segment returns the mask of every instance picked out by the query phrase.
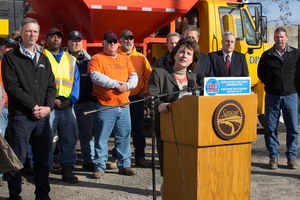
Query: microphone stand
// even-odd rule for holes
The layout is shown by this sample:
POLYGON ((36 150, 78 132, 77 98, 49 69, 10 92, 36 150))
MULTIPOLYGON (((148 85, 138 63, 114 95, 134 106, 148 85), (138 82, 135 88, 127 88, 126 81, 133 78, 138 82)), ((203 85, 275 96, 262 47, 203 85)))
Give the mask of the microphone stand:
POLYGON ((155 128, 154 130, 155 122, 155 114, 154 110, 155 104, 154 100, 164 96, 173 95, 181 92, 192 91, 192 88, 190 87, 185 88, 185 89, 169 93, 145 97, 142 99, 121 104, 114 106, 104 108, 100 109, 83 112, 84 115, 87 116, 86 115, 102 111, 114 108, 131 104, 143 101, 147 101, 147 104, 150 109, 151 117, 151 123, 152 141, 152 167, 151 165, 152 170, 152 174, 153 190, 153 200, 156 200, 156 191, 155 172, 155 128))

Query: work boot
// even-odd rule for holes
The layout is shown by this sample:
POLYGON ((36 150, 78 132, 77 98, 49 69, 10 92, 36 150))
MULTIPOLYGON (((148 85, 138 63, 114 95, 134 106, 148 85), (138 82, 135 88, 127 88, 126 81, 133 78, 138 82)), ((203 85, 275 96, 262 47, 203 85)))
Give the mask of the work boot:
POLYGON ((94 171, 92 178, 96 179, 100 179, 102 175, 103 177, 104 173, 104 172, 99 169, 98 169, 94 171))
POLYGON ((4 185, 4 182, 2 177, 0 177, 0 187, 4 185))
POLYGON ((93 171, 94 169, 95 164, 92 162, 84 164, 83 163, 82 169, 85 170, 93 171))
POLYGON ((274 158, 270 158, 270 161, 268 167, 270 169, 277 169, 278 167, 278 158, 272 157, 274 158))
POLYGON ((130 167, 127 167, 119 170, 119 174, 130 175, 128 176, 134 175, 138 174, 136 173, 138 172, 130 167))
POLYGON ((144 158, 139 159, 135 160, 135 166, 139 166, 145 168, 151 167, 151 161, 144 158))
POLYGON ((107 163, 107 167, 105 168, 110 169, 117 169, 117 160, 115 159, 109 163, 107 163))
POLYGON ((72 167, 68 166, 67 166, 63 168, 62 171, 62 179, 70 183, 78 183, 78 178, 74 175, 72 171, 72 167))
POLYGON ((288 158, 287 163, 288 170, 289 169, 297 169, 297 164, 295 160, 295 158, 288 158))

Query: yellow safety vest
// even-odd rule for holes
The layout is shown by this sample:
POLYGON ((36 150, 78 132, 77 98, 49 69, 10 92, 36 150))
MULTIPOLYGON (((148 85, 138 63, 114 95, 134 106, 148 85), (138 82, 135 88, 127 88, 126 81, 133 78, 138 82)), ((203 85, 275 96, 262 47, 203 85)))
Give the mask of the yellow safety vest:
POLYGON ((60 61, 60 63, 58 63, 52 54, 48 49, 44 49, 43 53, 47 56, 50 62, 52 69, 52 71, 55 77, 56 89, 56 97, 61 96, 65 96, 63 97, 69 98, 70 95, 72 91, 72 89, 74 78, 76 59, 76 58, 66 52, 64 52, 60 61))

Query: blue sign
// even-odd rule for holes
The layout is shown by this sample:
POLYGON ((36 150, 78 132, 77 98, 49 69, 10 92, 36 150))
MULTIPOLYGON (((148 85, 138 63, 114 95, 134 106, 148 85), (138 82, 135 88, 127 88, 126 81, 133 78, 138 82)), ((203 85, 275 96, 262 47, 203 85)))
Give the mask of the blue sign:
POLYGON ((246 94, 250 94, 251 90, 251 78, 249 77, 223 77, 217 78, 219 77, 215 77, 211 78, 205 78, 204 81, 204 96, 225 95, 233 95, 246 94))

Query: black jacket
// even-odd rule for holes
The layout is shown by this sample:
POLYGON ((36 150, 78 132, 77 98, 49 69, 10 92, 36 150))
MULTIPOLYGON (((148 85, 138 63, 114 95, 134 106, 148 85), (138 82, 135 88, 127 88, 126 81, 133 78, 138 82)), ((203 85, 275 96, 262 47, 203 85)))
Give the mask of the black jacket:
POLYGON ((280 57, 276 51, 275 45, 271 48, 263 53, 260 59, 258 66, 258 77, 265 85, 265 91, 270 94, 279 95, 287 95, 292 94, 297 92, 294 85, 294 76, 296 67, 296 63, 298 59, 299 55, 299 50, 296 49, 286 44, 286 50, 283 56, 283 62, 280 57))
MULTIPOLYGON (((78 101, 75 103, 82 103, 86 102, 90 100, 94 102, 98 101, 97 100, 97 98, 92 95, 93 87, 93 83, 90 78, 91 77, 87 76, 87 72, 89 61, 91 58, 91 57, 86 51, 82 49, 81 52, 81 53, 76 60, 77 65, 80 75, 80 92, 78 101)), ((68 47, 67 52, 69 52, 72 56, 72 54, 68 47)))
MULTIPOLYGON (((249 75, 248 67, 245 56, 244 54, 234 51, 233 50, 230 66, 230 77, 248 77, 249 75)), ((226 62, 225 64, 223 52, 222 50, 214 52, 210 53, 209 52, 209 56, 212 64, 213 72, 216 78, 217 77, 227 77, 226 62)))
POLYGON ((155 61, 155 65, 154 68, 162 68, 166 69, 170 68, 168 64, 169 56, 169 51, 167 51, 167 52, 164 56, 159 58, 155 61))
POLYGON ((201 73, 206 77, 212 77, 216 76, 214 75, 212 66, 209 56, 206 55, 202 53, 200 53, 200 57, 198 61, 199 65, 199 66, 195 68, 193 73, 196 74, 201 73))
MULTIPOLYGON (((150 96, 154 96, 168 93, 175 92, 180 90, 177 83, 174 73, 173 67, 169 67, 168 69, 156 68, 154 68, 150 76, 148 84, 148 95, 150 96)), ((177 100, 180 93, 176 93, 178 94, 175 94, 164 96, 154 100, 155 104, 154 108, 155 112, 155 133, 160 136, 160 115, 158 111, 158 108, 161 103, 171 103, 177 100)), ((194 80, 196 85, 195 84, 196 88, 198 86, 196 82, 196 74, 191 73, 187 71, 187 76, 188 80, 194 80)))
POLYGON ((54 107, 54 101, 56 93, 56 89, 54 75, 53 75, 50 63, 47 57, 42 52, 43 48, 37 45, 37 52, 34 60, 24 54, 22 50, 19 46, 5 53, 2 60, 2 67, 1 67, 4 86, 8 96, 8 103, 9 115, 27 115, 32 114, 32 110, 36 105, 41 106, 47 106, 51 108, 51 111, 54 107))

